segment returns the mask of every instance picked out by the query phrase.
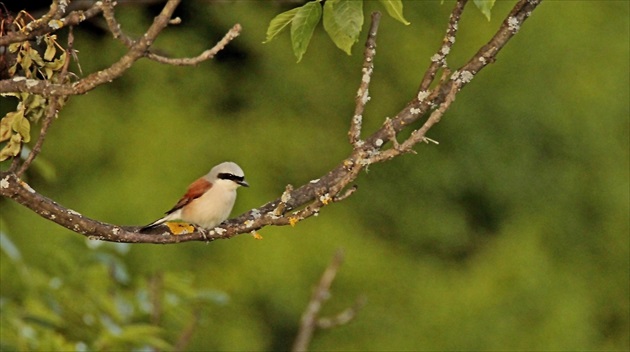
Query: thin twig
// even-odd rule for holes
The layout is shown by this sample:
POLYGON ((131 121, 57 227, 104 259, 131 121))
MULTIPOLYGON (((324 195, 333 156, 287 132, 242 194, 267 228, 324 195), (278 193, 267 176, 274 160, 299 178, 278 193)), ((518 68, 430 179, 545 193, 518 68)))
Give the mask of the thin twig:
MULTIPOLYGON (((270 225, 289 225, 294 210, 310 204, 310 209, 298 215, 315 216, 323 199, 339 200, 337 195, 356 179, 361 172, 373 162, 387 160, 387 157, 378 157, 379 153, 390 153, 389 149, 381 152, 380 147, 389 141, 391 137, 419 120, 432 107, 439 106, 421 128, 412 134, 411 140, 399 144, 400 151, 414 142, 427 142, 426 132, 441 118, 454 99, 457 92, 469 82, 484 67, 495 60, 497 55, 541 2, 537 0, 519 0, 491 40, 485 45, 463 66, 451 75, 445 74, 440 82, 421 103, 415 96, 392 120, 390 125, 386 124, 364 140, 364 147, 354 148, 350 155, 327 173, 294 189, 282 207, 281 216, 275 211, 282 201, 279 197, 203 233, 199 231, 175 236, 169 234, 168 230, 156 228, 154 233, 138 233, 139 226, 121 226, 107 223, 93 219, 67 208, 40 194, 10 171, 0 172, 0 195, 11 199, 47 219, 91 239, 116 242, 161 244, 200 241, 208 242, 220 239, 228 239, 240 234, 249 233, 270 225)), ((53 84, 22 78, 9 80, 0 80, 0 93, 9 86, 11 91, 25 91, 33 94, 64 95, 88 91, 91 87, 81 87, 76 91, 74 86, 53 84)), ((143 55, 150 43, 134 46, 132 60, 143 55)), ((103 82, 118 77, 110 75, 111 71, 104 70, 103 82)), ((171 18, 158 17, 155 22, 164 20, 165 27, 171 18)), ((154 33, 148 31, 146 36, 154 39, 154 33)), ((109 69, 116 70, 116 63, 109 69)), ((172 0, 164 8, 172 6, 172 0)))
MULTIPOLYGON (((47 107, 38 138, 27 158, 22 164, 16 174, 19 178, 25 172, 40 152, 48 130, 54 118, 56 118, 61 101, 66 99, 66 97, 61 96, 59 97, 48 97, 49 103, 47 107)), ((68 72, 70 60, 74 52, 73 45, 74 41, 73 30, 72 26, 69 28, 66 52, 66 59, 58 78, 59 82, 64 82, 68 72)))
POLYGON ((162 306, 163 288, 164 280, 162 274, 159 272, 151 276, 148 284, 149 288, 149 299, 151 306, 150 317, 150 321, 153 326, 159 326, 162 316, 162 306))
MULTIPOLYGON (((206 50, 195 57, 179 58, 171 58, 157 54, 148 49, 144 55, 148 58, 157 62, 177 66, 189 66, 196 65, 202 62, 213 58, 218 52, 222 50, 234 39, 239 36, 242 29, 241 25, 237 23, 224 35, 222 39, 211 48, 206 50)), ((105 6, 103 9, 103 14, 109 29, 115 38, 119 40, 126 46, 131 49, 135 45, 136 41, 132 39, 123 32, 120 25, 117 21, 114 15, 114 10, 113 6, 105 6)), ((179 24, 182 20, 178 18, 169 20, 168 24, 179 24)))
POLYGON ((188 58, 171 58, 159 55, 152 52, 149 52, 145 55, 150 59, 160 63, 178 66, 185 66, 196 65, 204 61, 214 58, 218 52, 222 50, 234 39, 239 36, 242 29, 241 25, 237 23, 233 26, 215 46, 203 52, 199 56, 188 58))
POLYGON ((178 337, 177 341, 173 347, 173 351, 188 351, 187 347, 192 339, 194 333, 198 327, 201 313, 201 310, 197 309, 192 313, 192 319, 188 323, 183 329, 178 337))
POLYGON ((143 57, 148 57, 159 62, 177 65, 193 65, 213 57, 241 32, 241 26, 237 24, 212 48, 193 58, 172 59, 150 53, 150 48, 161 31, 172 21, 171 17, 175 9, 181 0, 168 0, 162 11, 155 19, 151 26, 138 40, 133 42, 121 32, 118 23, 113 16, 114 1, 110 0, 97 1, 100 11, 104 11, 104 16, 115 37, 120 38, 127 44, 131 43, 127 53, 109 67, 101 71, 95 72, 80 80, 71 84, 67 83, 54 83, 44 80, 27 79, 23 77, 16 77, 12 79, 0 80, 0 93, 7 92, 25 92, 46 96, 63 96, 84 94, 102 84, 110 82, 120 76, 138 60, 143 57))
POLYGON ((367 300, 365 296, 360 296, 356 301, 354 305, 347 308, 338 314, 332 317, 325 317, 317 319, 317 327, 321 329, 329 329, 349 323, 355 317, 362 307, 366 304, 367 300))
POLYGON ((422 97, 423 92, 427 92, 439 69, 443 67, 447 67, 447 63, 446 59, 451 50, 452 47, 455 42, 460 19, 468 0, 458 0, 450 15, 446 33, 442 41, 442 44, 440 48, 431 58, 431 63, 429 67, 426 71, 418 90, 419 98, 422 97))
POLYGON ((374 59, 376 51, 376 38, 381 15, 380 12, 373 12, 371 16, 371 24, 365 46, 364 55, 364 60, 362 70, 362 79, 355 98, 355 110, 348 133, 350 143, 356 147, 360 141, 360 137, 362 125, 363 114, 366 104, 369 100, 369 86, 374 67, 374 59))
POLYGON ((433 111, 429 117, 425 122, 421 128, 413 132, 410 137, 401 144, 400 149, 404 151, 412 150, 410 149, 416 144, 420 142, 425 142, 426 137, 425 136, 429 129, 439 122, 444 114, 455 100, 456 95, 460 88, 455 84, 453 84, 451 90, 448 94, 444 102, 437 109, 433 111))
POLYGON ((310 300, 302 316, 298 333, 291 350, 294 351, 307 351, 314 332, 318 324, 318 316, 324 302, 330 298, 330 288, 343 261, 344 256, 342 251, 338 250, 333 257, 330 263, 322 275, 318 284, 314 290, 310 300))

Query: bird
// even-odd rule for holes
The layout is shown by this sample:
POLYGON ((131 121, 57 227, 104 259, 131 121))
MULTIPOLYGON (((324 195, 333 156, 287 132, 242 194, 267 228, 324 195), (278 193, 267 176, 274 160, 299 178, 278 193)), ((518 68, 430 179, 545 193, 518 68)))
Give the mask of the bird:
POLYGON ((166 215, 141 228, 140 232, 156 227, 166 222, 178 220, 189 223, 195 224, 205 229, 209 229, 218 225, 228 218, 230 214, 236 199, 236 190, 239 186, 250 187, 245 178, 243 170, 236 163, 228 161, 220 163, 212 168, 210 172, 193 182, 174 207, 165 213, 166 215))

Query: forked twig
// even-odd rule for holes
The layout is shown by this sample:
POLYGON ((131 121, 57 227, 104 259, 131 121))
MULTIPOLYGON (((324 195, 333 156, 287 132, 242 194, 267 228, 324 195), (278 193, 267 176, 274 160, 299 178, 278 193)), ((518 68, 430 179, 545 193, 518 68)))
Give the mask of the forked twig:
POLYGON ((306 351, 316 329, 319 328, 330 328, 348 323, 355 317, 357 312, 366 302, 365 297, 360 297, 354 305, 332 318, 320 318, 319 314, 324 302, 330 298, 330 288, 343 261, 344 256, 342 251, 338 250, 322 275, 319 282, 315 288, 307 306, 302 316, 298 333, 291 350, 294 351, 306 351))

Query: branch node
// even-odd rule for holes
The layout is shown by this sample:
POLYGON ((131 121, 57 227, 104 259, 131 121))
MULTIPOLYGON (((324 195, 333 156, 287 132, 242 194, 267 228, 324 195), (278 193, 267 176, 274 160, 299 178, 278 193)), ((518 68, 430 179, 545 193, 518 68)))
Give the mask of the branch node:
POLYGON ((352 186, 343 193, 345 194, 335 196, 333 200, 335 202, 343 201, 344 200, 353 194, 358 188, 358 186, 356 185, 354 185, 352 186))
POLYGON ((442 41, 442 44, 438 50, 431 58, 431 63, 425 74, 419 87, 418 92, 427 91, 434 80, 435 76, 440 68, 448 69, 446 59, 451 50, 451 49, 455 42, 460 18, 466 4, 468 0, 458 0, 449 18, 449 21, 446 32, 442 41))
POLYGON ((283 193, 280 198, 280 201, 276 208, 273 211, 273 215, 278 217, 283 215, 286 212, 287 204, 291 199, 291 192, 293 191, 293 187, 291 184, 287 184, 283 193))
POLYGON ((360 296, 356 301, 353 306, 347 308, 338 314, 333 317, 322 317, 317 320, 317 327, 321 329, 328 329, 347 324, 355 317, 360 309, 366 304, 367 300, 365 296, 360 296))
POLYGON ((394 149, 399 150, 400 146, 399 142, 397 140, 396 135, 396 131, 393 125, 392 121, 388 116, 385 120, 384 125, 388 134, 388 136, 393 145, 394 149))

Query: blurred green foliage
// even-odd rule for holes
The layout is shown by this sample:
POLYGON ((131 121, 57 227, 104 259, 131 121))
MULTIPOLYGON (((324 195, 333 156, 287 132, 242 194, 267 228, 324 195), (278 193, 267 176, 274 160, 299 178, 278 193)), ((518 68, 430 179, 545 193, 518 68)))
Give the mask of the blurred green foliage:
MULTIPOLYGON (((629 349, 629 98, 628 1, 560 2, 544 1, 494 63, 483 71, 461 93, 441 123, 428 133, 441 144, 417 146, 418 153, 373 166, 357 180, 360 189, 346 201, 324 208, 321 215, 290 228, 264 228, 260 242, 245 234, 228 241, 161 246, 97 244, 39 217, 7 199, 1 199, 0 301, 2 350, 108 350, 182 347, 188 350, 285 350, 290 347, 311 289, 335 250, 342 247, 347 255, 323 314, 334 314, 352 304, 358 295, 367 295, 368 302, 351 324, 314 335, 313 350, 625 350, 629 349)), ((146 224, 171 207, 188 184, 221 160, 234 160, 243 167, 252 188, 239 190, 234 216, 280 195, 288 183, 298 186, 325 173, 350 152, 346 134, 361 73, 361 55, 343 56, 321 30, 315 30, 308 55, 296 66, 287 36, 261 46, 269 20, 286 9, 274 2, 184 2, 178 13, 184 24, 166 30, 154 46, 173 56, 194 55, 212 45, 237 21, 245 31, 213 61, 194 67, 171 67, 143 60, 121 78, 86 95, 71 99, 51 128, 40 157, 55 168, 56 178, 44 178, 33 168, 27 180, 38 191, 90 217, 117 224, 146 224)), ((412 98, 432 54, 439 47, 452 3, 405 2, 405 18, 413 24, 407 27, 384 15, 380 27, 374 73, 364 126, 368 134, 412 98)), ((491 36, 513 4, 512 0, 495 3, 491 22, 472 6, 465 12, 449 63, 453 68, 463 63, 491 36)), ((122 44, 79 28, 75 40, 84 73, 104 68, 125 52, 122 44)), ((117 8, 124 32, 139 36, 155 14, 137 5, 117 8)), ((366 2, 365 11, 379 8, 378 3, 366 2)))

